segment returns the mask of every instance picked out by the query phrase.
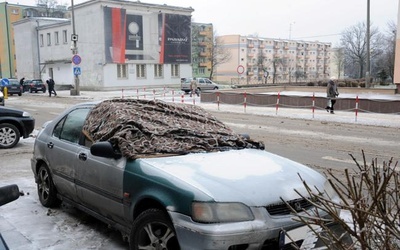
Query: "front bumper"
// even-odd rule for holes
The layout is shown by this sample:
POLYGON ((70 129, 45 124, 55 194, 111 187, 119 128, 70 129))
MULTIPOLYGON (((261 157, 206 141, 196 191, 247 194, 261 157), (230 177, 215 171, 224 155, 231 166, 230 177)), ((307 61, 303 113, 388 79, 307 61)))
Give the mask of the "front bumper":
POLYGON ((205 224, 195 222, 188 216, 173 212, 169 212, 173 222, 180 245, 181 249, 201 249, 206 250, 217 249, 222 250, 234 246, 243 246, 245 250, 266 248, 271 241, 275 241, 278 245, 279 235, 282 230, 289 230, 303 225, 293 220, 294 216, 271 216, 267 213, 266 208, 260 208, 251 208, 256 220, 251 221, 231 223, 205 224))

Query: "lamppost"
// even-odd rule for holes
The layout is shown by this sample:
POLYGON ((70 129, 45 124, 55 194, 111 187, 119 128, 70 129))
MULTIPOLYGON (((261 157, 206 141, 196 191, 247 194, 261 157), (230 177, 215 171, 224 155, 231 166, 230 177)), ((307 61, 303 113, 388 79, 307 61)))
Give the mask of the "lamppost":
MULTIPOLYGON (((72 23, 72 27, 73 33, 71 36, 71 42, 72 40, 71 48, 73 56, 73 59, 77 58, 79 58, 79 63, 77 63, 78 65, 80 62, 80 58, 78 55, 78 49, 77 45, 78 37, 76 33, 75 24, 74 5, 74 0, 71 0, 71 9, 72 23)), ((70 95, 79 96, 80 94, 79 78, 79 74, 76 72, 75 71, 75 66, 74 68, 74 82, 75 88, 70 90, 70 95)), ((72 63, 76 64, 75 59, 72 63)), ((80 68, 78 67, 79 68, 79 72, 80 72, 80 68)))
POLYGON ((370 0, 367 0, 367 18, 366 43, 366 50, 367 54, 366 63, 366 71, 365 80, 366 82, 365 87, 368 88, 370 87, 370 72, 371 68, 370 63, 370 0))

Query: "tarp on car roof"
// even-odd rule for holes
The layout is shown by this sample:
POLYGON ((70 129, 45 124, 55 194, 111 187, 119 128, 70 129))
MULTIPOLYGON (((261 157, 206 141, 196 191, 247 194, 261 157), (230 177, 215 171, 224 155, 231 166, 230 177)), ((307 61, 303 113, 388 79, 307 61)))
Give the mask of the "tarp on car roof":
POLYGON ((98 104, 90 111, 83 127, 83 131, 88 138, 93 141, 110 141, 114 146, 118 146, 121 152, 125 157, 133 159, 161 154, 185 154, 193 152, 215 151, 248 148, 264 149, 264 143, 247 139, 240 135, 235 133, 228 127, 202 108, 194 105, 168 103, 157 100, 115 99, 104 101, 98 104))

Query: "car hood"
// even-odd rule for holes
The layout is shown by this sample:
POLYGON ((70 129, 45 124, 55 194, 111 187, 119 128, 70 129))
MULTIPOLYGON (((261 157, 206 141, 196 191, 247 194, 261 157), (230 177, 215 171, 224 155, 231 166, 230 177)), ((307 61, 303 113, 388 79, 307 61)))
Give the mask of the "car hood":
POLYGON ((1 106, 3 107, 0 107, 0 116, 17 117, 22 117, 23 115, 23 111, 17 109, 5 107, 1 106))
POLYGON ((262 150, 250 149, 245 149, 241 150, 234 150, 222 152, 189 154, 182 156, 163 158, 157 158, 141 159, 146 163, 151 165, 172 178, 176 178, 187 184, 188 189, 193 188, 206 194, 209 198, 219 202, 230 202, 237 201, 242 202, 250 206, 262 206, 273 203, 281 202, 281 197, 285 200, 291 200, 300 198, 295 190, 299 191, 302 195, 308 196, 300 177, 305 180, 308 185, 312 187, 316 186, 321 190, 323 190, 325 179, 321 174, 303 165, 271 153, 262 150))

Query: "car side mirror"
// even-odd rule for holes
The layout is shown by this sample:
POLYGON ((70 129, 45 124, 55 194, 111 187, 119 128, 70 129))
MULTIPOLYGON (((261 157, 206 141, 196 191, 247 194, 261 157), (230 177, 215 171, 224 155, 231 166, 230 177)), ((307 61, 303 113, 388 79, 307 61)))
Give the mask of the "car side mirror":
POLYGON ((6 186, 0 188, 0 206, 1 206, 8 203, 13 201, 19 198, 20 194, 18 186, 15 184, 6 186))
POLYGON ((111 143, 107 141, 102 141, 104 142, 97 142, 93 144, 90 148, 90 151, 92 155, 100 157, 111 158, 118 159, 122 157, 122 154, 114 149, 111 143))

